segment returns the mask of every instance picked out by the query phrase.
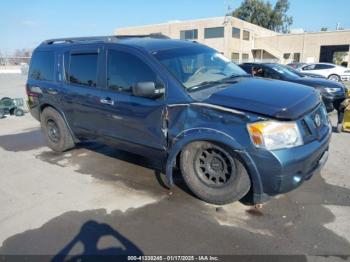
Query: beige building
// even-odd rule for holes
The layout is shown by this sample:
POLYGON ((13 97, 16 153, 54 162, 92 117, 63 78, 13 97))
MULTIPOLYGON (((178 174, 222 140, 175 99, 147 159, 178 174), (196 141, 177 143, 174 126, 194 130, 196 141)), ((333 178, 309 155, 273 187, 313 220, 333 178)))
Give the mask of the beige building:
POLYGON ((334 62, 335 57, 339 58, 336 62, 341 63, 341 60, 350 67, 350 56, 348 55, 350 44, 350 30, 346 30, 329 32, 303 32, 292 34, 280 34, 264 28, 233 17, 217 17, 212 18, 184 21, 177 21, 160 24, 123 28, 116 29, 114 34, 127 35, 161 33, 175 39, 183 39, 197 41, 216 49, 236 62, 253 61, 273 61, 282 63, 299 62, 305 62, 309 63, 318 62, 334 62))

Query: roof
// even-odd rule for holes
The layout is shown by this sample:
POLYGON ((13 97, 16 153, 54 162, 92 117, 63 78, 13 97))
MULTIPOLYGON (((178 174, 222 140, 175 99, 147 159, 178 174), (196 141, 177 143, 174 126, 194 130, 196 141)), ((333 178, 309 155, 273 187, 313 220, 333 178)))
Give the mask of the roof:
POLYGON ((85 44, 94 44, 99 43, 118 44, 135 47, 150 52, 157 51, 165 49, 170 49, 190 46, 194 44, 194 42, 186 40, 177 40, 171 39, 164 35, 160 34, 152 34, 148 35, 120 35, 110 36, 88 37, 63 38, 44 40, 38 48, 48 49, 55 48, 71 46, 85 44))

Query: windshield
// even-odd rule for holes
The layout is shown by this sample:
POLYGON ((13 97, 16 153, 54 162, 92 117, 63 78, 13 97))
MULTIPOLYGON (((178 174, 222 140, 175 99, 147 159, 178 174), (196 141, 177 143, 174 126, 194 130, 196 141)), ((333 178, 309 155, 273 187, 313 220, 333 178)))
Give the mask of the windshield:
POLYGON ((201 46, 193 46, 191 47, 179 48, 161 51, 154 53, 155 57, 180 81, 187 90, 194 90, 198 87, 209 86, 231 78, 241 76, 248 76, 248 74, 221 54, 207 47, 201 46))
POLYGON ((271 68, 272 69, 281 74, 287 78, 292 79, 300 78, 300 75, 292 71, 292 69, 287 66, 276 64, 274 64, 270 66, 271 68))

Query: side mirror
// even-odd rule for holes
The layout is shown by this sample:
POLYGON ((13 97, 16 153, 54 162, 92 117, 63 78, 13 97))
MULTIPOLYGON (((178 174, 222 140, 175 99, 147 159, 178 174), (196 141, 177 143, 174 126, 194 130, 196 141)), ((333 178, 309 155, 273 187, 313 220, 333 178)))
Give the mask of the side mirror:
POLYGON ((163 95, 163 92, 160 92, 161 88, 160 90, 156 90, 156 86, 154 82, 139 82, 132 86, 132 92, 134 96, 149 98, 157 98, 163 95))

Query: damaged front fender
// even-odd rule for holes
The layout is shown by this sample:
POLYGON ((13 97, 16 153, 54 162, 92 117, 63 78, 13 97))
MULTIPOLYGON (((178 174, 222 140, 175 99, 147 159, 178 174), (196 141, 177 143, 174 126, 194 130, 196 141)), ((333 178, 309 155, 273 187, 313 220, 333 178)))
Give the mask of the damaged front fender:
POLYGON ((245 129, 245 124, 249 119, 249 115, 241 112, 225 108, 215 107, 204 104, 194 103, 192 104, 170 105, 166 108, 166 130, 168 142, 168 154, 166 166, 166 171, 167 183, 170 188, 174 185, 173 178, 173 170, 176 165, 177 157, 184 147, 190 143, 197 141, 209 141, 227 146, 237 153, 245 163, 251 178, 254 188, 258 193, 262 188, 261 181, 256 167, 245 149, 247 145, 242 143, 249 141, 247 133, 245 129))

